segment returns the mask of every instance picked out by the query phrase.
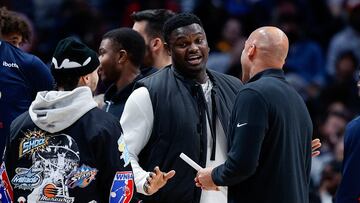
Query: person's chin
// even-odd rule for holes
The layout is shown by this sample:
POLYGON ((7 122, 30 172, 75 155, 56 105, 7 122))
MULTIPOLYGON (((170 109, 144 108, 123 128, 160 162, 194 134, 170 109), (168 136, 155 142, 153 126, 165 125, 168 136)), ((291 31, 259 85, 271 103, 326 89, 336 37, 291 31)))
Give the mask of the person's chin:
POLYGON ((187 66, 191 68, 193 70, 201 70, 205 68, 205 63, 204 62, 200 62, 198 63, 188 63, 187 66))

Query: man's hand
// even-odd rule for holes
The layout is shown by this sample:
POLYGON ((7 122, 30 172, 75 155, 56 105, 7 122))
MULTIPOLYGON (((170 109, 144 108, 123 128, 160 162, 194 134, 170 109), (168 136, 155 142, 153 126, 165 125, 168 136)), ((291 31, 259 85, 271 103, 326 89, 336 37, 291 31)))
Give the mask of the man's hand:
POLYGON ((320 139, 315 139, 313 140, 312 141, 312 157, 315 157, 319 155, 320 153, 320 151, 318 150, 321 146, 321 144, 320 139))
POLYGON ((213 168, 204 168, 206 169, 201 169, 199 170, 195 179, 195 183, 197 187, 200 187, 205 190, 219 190, 218 188, 213 181, 211 175, 213 168))
POLYGON ((167 183, 167 181, 175 175, 175 171, 173 170, 172 170, 167 173, 161 171, 157 165, 152 173, 151 171, 149 175, 147 178, 147 180, 144 185, 144 190, 147 194, 151 195, 158 191, 161 188, 167 183))

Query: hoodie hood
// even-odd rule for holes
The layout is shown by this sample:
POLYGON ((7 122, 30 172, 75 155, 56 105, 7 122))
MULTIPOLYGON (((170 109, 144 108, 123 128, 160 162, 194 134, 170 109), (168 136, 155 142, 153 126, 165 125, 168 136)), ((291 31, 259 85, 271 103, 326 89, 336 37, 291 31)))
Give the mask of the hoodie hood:
POLYGON ((72 91, 46 91, 38 92, 36 98, 32 103, 29 109, 29 113, 32 121, 41 129, 46 131, 52 133, 58 132, 67 128, 77 121, 81 117, 86 113, 98 105, 94 100, 90 88, 85 86, 76 88, 72 91))

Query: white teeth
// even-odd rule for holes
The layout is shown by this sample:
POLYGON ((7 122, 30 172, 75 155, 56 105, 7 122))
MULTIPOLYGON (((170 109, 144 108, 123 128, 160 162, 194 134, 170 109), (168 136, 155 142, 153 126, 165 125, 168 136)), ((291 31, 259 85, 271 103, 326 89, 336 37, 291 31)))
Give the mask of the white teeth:
POLYGON ((199 56, 191 56, 187 59, 192 60, 194 60, 202 58, 199 56))

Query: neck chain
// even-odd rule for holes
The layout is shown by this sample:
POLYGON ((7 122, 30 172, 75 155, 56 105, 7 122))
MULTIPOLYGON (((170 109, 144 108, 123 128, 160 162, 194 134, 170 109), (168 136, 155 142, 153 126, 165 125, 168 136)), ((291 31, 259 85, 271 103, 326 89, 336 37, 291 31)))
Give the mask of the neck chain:
POLYGON ((211 82, 208 75, 206 74, 205 82, 206 80, 206 82, 202 84, 204 94, 205 93, 206 94, 209 90, 211 87, 211 82))

